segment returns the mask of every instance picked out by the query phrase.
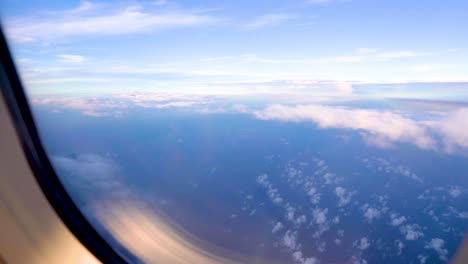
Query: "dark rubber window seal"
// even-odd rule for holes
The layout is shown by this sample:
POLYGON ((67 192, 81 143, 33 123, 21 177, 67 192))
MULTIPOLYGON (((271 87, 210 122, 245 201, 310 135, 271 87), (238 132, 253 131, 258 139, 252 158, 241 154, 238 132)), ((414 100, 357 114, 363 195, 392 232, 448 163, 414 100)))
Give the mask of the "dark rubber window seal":
POLYGON ((0 25, 0 54, 1 58, 0 69, 0 88, 12 119, 26 157, 37 182, 49 202, 64 223, 83 245, 103 263, 130 263, 125 258, 117 253, 104 238, 100 236, 90 223, 89 223, 66 191, 56 174, 41 143, 25 93, 8 47, 6 39, 0 25))

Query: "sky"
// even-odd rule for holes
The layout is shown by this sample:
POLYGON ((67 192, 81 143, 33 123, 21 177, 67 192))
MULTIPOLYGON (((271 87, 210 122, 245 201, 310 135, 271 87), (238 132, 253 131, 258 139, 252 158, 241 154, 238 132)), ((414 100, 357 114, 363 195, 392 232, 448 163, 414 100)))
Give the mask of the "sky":
MULTIPOLYGON (((424 93, 430 94, 435 83, 457 83, 458 88, 453 90, 436 87, 446 93, 466 96, 468 89, 468 37, 466 33, 468 2, 461 0, 395 1, 349 0, 240 1, 178 1, 166 0, 144 1, 27 1, 5 0, 0 5, 2 25, 29 94, 77 94, 94 95, 120 93, 132 91, 203 93, 214 94, 272 94, 355 95, 361 84, 396 84, 433 83, 424 93)), ((399 89, 391 96, 400 96, 413 93, 411 85, 404 89, 399 89)), ((373 90, 372 94, 385 95, 388 89, 373 90)))

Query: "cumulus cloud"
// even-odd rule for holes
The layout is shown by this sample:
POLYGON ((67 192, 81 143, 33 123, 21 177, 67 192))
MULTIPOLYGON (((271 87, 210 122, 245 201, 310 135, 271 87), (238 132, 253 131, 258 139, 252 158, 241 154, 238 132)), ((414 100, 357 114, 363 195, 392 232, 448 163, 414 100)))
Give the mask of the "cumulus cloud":
POLYGON ((438 238, 434 238, 424 247, 426 248, 435 250, 439 256, 439 259, 443 261, 447 261, 448 250, 445 247, 445 241, 442 239, 438 238))
POLYGON ((317 208, 313 210, 312 214, 314 223, 320 225, 326 223, 327 219, 327 215, 328 209, 323 209, 317 208))
POLYGON ((391 221, 391 225, 394 226, 399 226, 405 222, 406 221, 406 217, 404 216, 399 216, 399 215, 395 213, 391 213, 393 214, 390 214, 391 221))
POLYGON ((338 198, 339 199, 338 206, 341 207, 347 205, 351 200, 351 198, 354 193, 349 191, 343 187, 339 186, 335 188, 335 194, 338 198))
POLYGON ((397 248, 397 255, 401 255, 404 247, 405 247, 404 243, 399 240, 397 240, 396 239, 395 244, 397 248))
POLYGON ((458 186, 450 186, 448 192, 448 193, 452 198, 456 198, 460 196, 463 192, 464 191, 462 187, 458 186))
POLYGON ((297 232, 289 230, 287 230, 284 235, 282 239, 282 243, 284 247, 285 247, 291 251, 294 251, 300 248, 300 246, 297 241, 297 232))
POLYGON ((383 158, 374 157, 370 157, 368 158, 363 158, 362 160, 366 167, 371 170, 381 172, 401 175, 402 176, 407 177, 418 182, 423 182, 422 178, 417 175, 417 174, 413 172, 408 168, 402 165, 396 164, 390 161, 383 158))
POLYGON ((416 240, 424 236, 424 235, 421 231, 420 232, 421 228, 419 225, 415 224, 407 224, 400 227, 400 232, 404 235, 406 240, 416 240))
MULTIPOLYGON (((272 184, 269 181, 268 176, 267 174, 263 174, 257 177, 257 183, 266 188, 268 197, 272 202, 273 204, 278 205, 282 205, 283 203, 283 199, 279 193, 278 189, 274 188, 272 184)), ((290 211, 289 214, 293 214, 294 212, 293 210, 292 213, 290 211)))
POLYGON ((370 242, 368 238, 366 237, 362 237, 360 240, 354 241, 353 245, 358 249, 360 250, 364 250, 368 248, 370 246, 370 242))
POLYGON ((367 222, 371 223, 376 219, 380 218, 381 214, 382 214, 381 211, 376 208, 368 206, 367 204, 362 207, 363 212, 363 216, 367 222))
POLYGON ((283 225, 281 222, 277 222, 273 228, 272 231, 272 233, 276 233, 280 231, 282 229, 283 229, 284 226, 283 225))
POLYGON ((258 118, 264 120, 275 120, 293 122, 309 121, 314 123, 321 128, 334 128, 351 129, 361 131, 368 137, 372 137, 378 142, 402 142, 414 144, 421 148, 425 149, 434 148, 436 144, 425 129, 415 121, 397 114, 387 111, 381 111, 358 109, 349 109, 317 105, 304 105, 288 106, 276 104, 269 106, 262 110, 256 111, 253 114, 258 118))
POLYGON ((319 208, 315 208, 312 212, 312 220, 311 224, 316 228, 316 230, 313 235, 314 238, 319 238, 324 232, 328 231, 330 227, 330 223, 327 218, 328 209, 327 208, 323 209, 319 208))
POLYGON ((301 251, 297 251, 292 254, 292 256, 293 260, 297 263, 304 264, 316 264, 320 263, 318 259, 314 258, 315 257, 304 258, 302 253, 301 251))

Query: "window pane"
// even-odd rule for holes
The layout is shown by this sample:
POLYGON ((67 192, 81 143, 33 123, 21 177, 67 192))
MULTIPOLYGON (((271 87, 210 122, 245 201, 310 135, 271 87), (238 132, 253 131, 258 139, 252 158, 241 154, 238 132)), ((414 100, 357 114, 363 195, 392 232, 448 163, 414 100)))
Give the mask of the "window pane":
POLYGON ((455 257, 468 225, 468 88, 468 38, 466 33, 468 1, 382 1, 308 0, 286 1, 63 1, 21 2, 5 0, 1 4, 2 22, 27 94, 44 145, 58 175, 75 202, 100 234, 122 254, 135 263, 443 263, 455 257))

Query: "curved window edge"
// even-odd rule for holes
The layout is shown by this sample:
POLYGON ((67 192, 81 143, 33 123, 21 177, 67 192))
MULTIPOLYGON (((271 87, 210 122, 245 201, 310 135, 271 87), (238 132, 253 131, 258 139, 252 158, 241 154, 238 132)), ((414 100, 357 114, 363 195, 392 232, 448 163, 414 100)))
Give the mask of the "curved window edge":
POLYGON ((33 174, 44 195, 56 213, 70 231, 98 260, 104 263, 129 263, 129 261, 115 251, 112 247, 95 229, 88 221, 79 209, 65 189, 54 170, 50 161, 43 147, 22 85, 14 63, 2 28, 0 26, 0 86, 2 95, 6 104, 24 153, 33 174))

